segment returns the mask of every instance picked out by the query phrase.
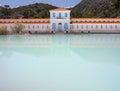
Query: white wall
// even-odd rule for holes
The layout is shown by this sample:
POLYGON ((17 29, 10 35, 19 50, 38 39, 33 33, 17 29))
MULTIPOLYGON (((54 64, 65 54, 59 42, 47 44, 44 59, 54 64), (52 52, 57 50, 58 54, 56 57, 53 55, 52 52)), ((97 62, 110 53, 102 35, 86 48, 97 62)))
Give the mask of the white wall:
MULTIPOLYGON (((14 26, 16 22, 19 22, 25 26, 25 29, 24 30, 28 32, 29 31, 36 32, 34 31, 43 32, 51 32, 52 30, 52 24, 54 23, 56 24, 56 28, 57 28, 55 31, 58 31, 58 25, 60 23, 62 23, 62 30, 65 31, 64 26, 65 23, 68 23, 69 30, 72 32, 82 32, 82 31, 86 33, 88 33, 89 30, 92 33, 120 33, 120 22, 118 22, 120 19, 105 19, 103 20, 102 18, 101 22, 93 22, 92 19, 87 19, 90 21, 85 22, 87 20, 85 19, 82 20, 85 21, 83 22, 78 21, 83 19, 72 19, 70 20, 70 18, 68 19, 56 19, 52 18, 54 19, 0 19, 0 26, 6 25, 9 31, 13 31, 11 30, 11 26, 14 26), (72 24, 70 24, 70 22, 71 20, 72 22, 72 24), (76 24, 76 20, 78 20, 77 22, 76 24)), ((64 15, 66 11, 63 12, 64 11, 62 11, 64 15)), ((100 21, 99 19, 97 19, 99 20, 95 19, 96 21, 100 21)), ((70 13, 70 11, 67 12, 70 13)), ((71 17, 69 15, 67 16, 71 17)))
POLYGON ((80 32, 89 33, 87 32, 96 33, 120 33, 120 24, 115 23, 117 24, 113 23, 115 24, 88 24, 82 23, 84 24, 80 23, 82 24, 71 24, 71 32, 80 32))
POLYGON ((70 19, 70 11, 50 11, 50 19, 57 19, 59 17, 59 13, 61 13, 61 17, 64 19, 70 19), (53 13, 55 13, 55 17, 53 17, 53 13), (65 17, 65 13, 67 13, 67 17, 65 17))
POLYGON ((50 19, 0 19, 0 22, 7 23, 29 23, 27 22, 32 23, 36 23, 39 22, 37 23, 44 22, 50 22, 50 19))
POLYGON ((38 31, 36 32, 50 32, 50 24, 23 24, 24 26, 24 31, 25 29, 28 33, 30 31, 34 33, 34 32, 38 31))
MULTIPOLYGON (((26 32, 30 32, 29 31, 33 33, 37 32, 36 31, 40 33, 45 32, 51 32, 50 29, 50 24, 33 24, 35 23, 31 24, 24 24, 20 23, 24 26, 24 29, 22 29, 26 32)), ((7 26, 7 28, 11 33, 12 31, 12 27, 16 26, 15 25, 15 23, 8 23, 4 24, 0 24, 0 28, 2 26, 7 26)))
POLYGON ((58 31, 58 24, 61 23, 62 25, 62 31, 65 31, 64 26, 65 23, 69 24, 68 25, 68 30, 70 30, 70 10, 66 11, 50 11, 50 22, 51 30, 55 31, 58 31), (54 30, 52 28, 52 24, 55 23, 56 25, 56 29, 54 30), (61 19, 57 18, 59 17, 59 13, 61 13, 61 19), (53 17, 53 13, 55 13, 55 17, 53 17), (67 13, 67 17, 65 17, 65 13, 67 13))
POLYGON ((111 19, 107 18, 75 18, 71 19, 71 22, 120 22, 120 18, 112 18, 114 19, 110 18, 111 19))
POLYGON ((58 24, 61 23, 62 25, 62 30, 65 31, 64 26, 65 23, 69 24, 68 25, 68 30, 70 30, 70 20, 68 19, 61 19, 63 20, 59 19, 53 19, 55 20, 51 20, 50 27, 51 25, 51 31, 52 29, 52 24, 55 23, 56 25, 56 30, 54 31, 58 31, 58 24))

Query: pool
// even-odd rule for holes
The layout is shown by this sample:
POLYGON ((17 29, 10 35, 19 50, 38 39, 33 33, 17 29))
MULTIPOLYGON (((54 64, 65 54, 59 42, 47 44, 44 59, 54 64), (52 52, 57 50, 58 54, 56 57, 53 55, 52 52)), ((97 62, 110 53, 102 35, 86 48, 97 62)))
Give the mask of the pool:
POLYGON ((47 34, 43 35, 14 35, 0 36, 0 91, 120 91, 120 35, 118 34, 97 34, 71 35, 66 35, 62 34, 52 35, 47 34))

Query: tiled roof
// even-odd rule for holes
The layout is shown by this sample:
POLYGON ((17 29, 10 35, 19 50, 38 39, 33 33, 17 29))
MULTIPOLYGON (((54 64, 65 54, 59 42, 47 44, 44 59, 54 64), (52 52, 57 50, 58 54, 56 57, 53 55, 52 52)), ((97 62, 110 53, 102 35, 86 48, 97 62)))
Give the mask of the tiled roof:
POLYGON ((120 20, 120 18, 73 18, 70 20, 120 20))
MULTIPOLYGON (((40 22, 42 23, 36 22, 19 22, 17 23, 24 24, 51 24, 48 22, 40 22)), ((15 22, 7 22, 5 23, 0 23, 1 24, 15 24, 15 22)))
POLYGON ((58 8, 50 10, 51 11, 71 11, 69 9, 63 8, 58 8))
POLYGON ((74 23, 70 23, 73 24, 120 24, 120 22, 72 22, 74 23))
POLYGON ((1 20, 50 20, 50 18, 24 18, 16 19, 12 18, 10 19, 0 19, 1 20))

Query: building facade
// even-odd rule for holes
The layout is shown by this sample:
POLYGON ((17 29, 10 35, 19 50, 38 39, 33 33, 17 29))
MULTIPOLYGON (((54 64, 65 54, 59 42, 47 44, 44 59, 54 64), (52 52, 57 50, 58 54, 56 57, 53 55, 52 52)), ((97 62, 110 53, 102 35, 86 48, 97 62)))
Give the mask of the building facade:
POLYGON ((7 28, 11 33, 12 31, 12 27, 14 27, 16 23, 19 23, 23 25, 24 27, 24 31, 27 33, 55 33, 59 32, 70 33, 120 33, 120 18, 70 18, 70 13, 71 11, 67 9, 62 8, 58 8, 56 9, 50 10, 50 18, 42 19, 0 19, 0 27, 3 26, 7 26, 7 28))

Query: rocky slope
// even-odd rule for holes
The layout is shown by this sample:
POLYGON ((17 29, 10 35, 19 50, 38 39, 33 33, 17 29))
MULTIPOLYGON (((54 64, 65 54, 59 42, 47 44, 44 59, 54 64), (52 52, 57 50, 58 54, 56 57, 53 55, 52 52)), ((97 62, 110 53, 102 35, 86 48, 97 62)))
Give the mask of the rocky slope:
POLYGON ((72 9, 72 17, 89 17, 87 18, 92 17, 105 17, 103 18, 109 17, 113 17, 115 18, 120 17, 120 0, 82 0, 80 3, 73 8, 72 9))
POLYGON ((54 9, 58 7, 47 4, 39 3, 34 3, 36 4, 25 5, 27 6, 22 6, 15 8, 11 8, 13 9, 9 8, 9 9, 5 7, 1 9, 0 10, 2 16, 0 18, 48 18, 49 16, 49 11, 50 9, 54 9))
MULTIPOLYGON (((100 18, 116 18, 120 17, 120 0, 82 0, 81 2, 74 7, 70 9, 72 10, 71 15, 72 18, 91 18, 95 17, 100 18)), ((7 4, 6 7, 0 7, 0 18, 48 18, 50 17, 49 12, 50 9, 54 9, 58 7, 47 4, 39 3, 34 3, 36 4, 25 5, 27 6, 22 6, 15 8, 10 8, 7 4)))

